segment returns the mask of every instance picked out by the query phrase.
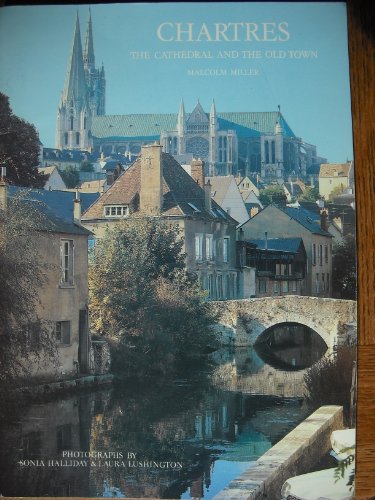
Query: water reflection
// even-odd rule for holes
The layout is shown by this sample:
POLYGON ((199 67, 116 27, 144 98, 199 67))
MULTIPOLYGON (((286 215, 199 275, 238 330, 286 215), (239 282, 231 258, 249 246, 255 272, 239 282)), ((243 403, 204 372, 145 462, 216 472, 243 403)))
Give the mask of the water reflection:
POLYGON ((29 405, 12 415, 1 429, 0 467, 2 471, 0 493, 9 496, 81 496, 153 498, 211 498, 231 480, 239 474, 305 417, 307 410, 300 397, 303 392, 301 381, 290 378, 303 372, 279 371, 266 364, 254 349, 246 348, 231 351, 225 350, 214 354, 217 365, 212 374, 196 374, 195 380, 160 384, 154 387, 117 387, 29 405))
POLYGON ((323 340, 315 331, 304 325, 296 323, 283 323, 274 326, 266 330, 259 338, 254 347, 259 356, 270 365, 278 369, 289 370, 299 370, 309 367, 320 359, 324 355, 327 350, 327 345, 323 340))

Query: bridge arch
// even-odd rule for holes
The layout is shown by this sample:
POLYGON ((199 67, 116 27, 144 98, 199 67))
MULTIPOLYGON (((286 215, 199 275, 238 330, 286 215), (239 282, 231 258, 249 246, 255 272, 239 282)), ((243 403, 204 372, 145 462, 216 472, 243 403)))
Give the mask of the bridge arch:
POLYGON ((321 337, 330 349, 337 345, 344 330, 343 325, 356 323, 357 317, 356 301, 300 296, 285 296, 283 297, 276 297, 248 299, 220 302, 212 302, 212 307, 218 311, 221 316, 217 328, 225 343, 228 339, 233 345, 253 345, 261 334, 267 329, 279 323, 299 323, 312 329, 321 337))

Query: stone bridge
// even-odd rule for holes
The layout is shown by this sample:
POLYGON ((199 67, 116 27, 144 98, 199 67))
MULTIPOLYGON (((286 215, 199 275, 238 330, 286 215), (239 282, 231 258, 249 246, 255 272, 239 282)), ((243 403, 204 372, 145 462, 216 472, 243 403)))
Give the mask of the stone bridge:
POLYGON ((356 332, 357 310, 355 301, 302 296, 285 296, 281 297, 272 297, 216 302, 212 302, 212 307, 221 315, 216 327, 224 344, 231 344, 237 346, 253 345, 257 339, 264 331, 272 326, 282 323, 289 322, 297 323, 308 326, 320 335, 330 350, 334 345, 339 345, 356 332))

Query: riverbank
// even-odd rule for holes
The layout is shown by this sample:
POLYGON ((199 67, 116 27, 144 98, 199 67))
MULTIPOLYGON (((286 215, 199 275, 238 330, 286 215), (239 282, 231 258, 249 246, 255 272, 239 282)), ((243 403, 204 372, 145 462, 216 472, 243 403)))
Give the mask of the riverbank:
POLYGON ((343 408, 339 406, 323 406, 317 410, 294 429, 258 459, 253 466, 238 477, 229 483, 229 485, 215 496, 213 500, 257 500, 263 498, 279 498, 282 485, 288 478, 309 472, 312 468, 330 448, 330 436, 333 430, 343 429, 343 408))
POLYGON ((114 378, 114 375, 110 373, 100 374, 86 375, 57 381, 45 382, 21 387, 16 389, 16 392, 26 397, 31 396, 43 396, 63 393, 88 388, 93 388, 104 385, 111 384, 114 378))

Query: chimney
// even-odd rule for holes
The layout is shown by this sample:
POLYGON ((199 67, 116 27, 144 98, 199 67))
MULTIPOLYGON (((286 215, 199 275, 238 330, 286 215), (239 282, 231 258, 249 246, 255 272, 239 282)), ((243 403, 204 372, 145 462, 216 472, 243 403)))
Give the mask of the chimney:
POLYGON ((80 195, 78 189, 77 189, 75 194, 74 205, 74 209, 73 214, 74 224, 81 226, 81 204, 80 195))
POLYGON ((322 209, 320 212, 320 226, 322 231, 324 231, 328 232, 328 212, 326 209, 322 209))
POLYGON ((193 159, 191 162, 191 176, 198 185, 202 188, 203 188, 205 184, 204 167, 204 161, 199 158, 197 159, 193 159))
POLYGON ((159 143, 158 144, 142 146, 140 159, 141 165, 141 177, 140 200, 140 211, 148 215, 160 215, 163 203, 163 182, 162 159, 162 147, 159 143))
POLYGON ((7 185, 5 180, 6 172, 6 167, 1 167, 0 170, 0 210, 4 210, 4 212, 7 208, 7 185))
POLYGON ((211 184, 209 179, 206 184, 204 186, 205 203, 205 207, 207 211, 211 211, 211 184))

